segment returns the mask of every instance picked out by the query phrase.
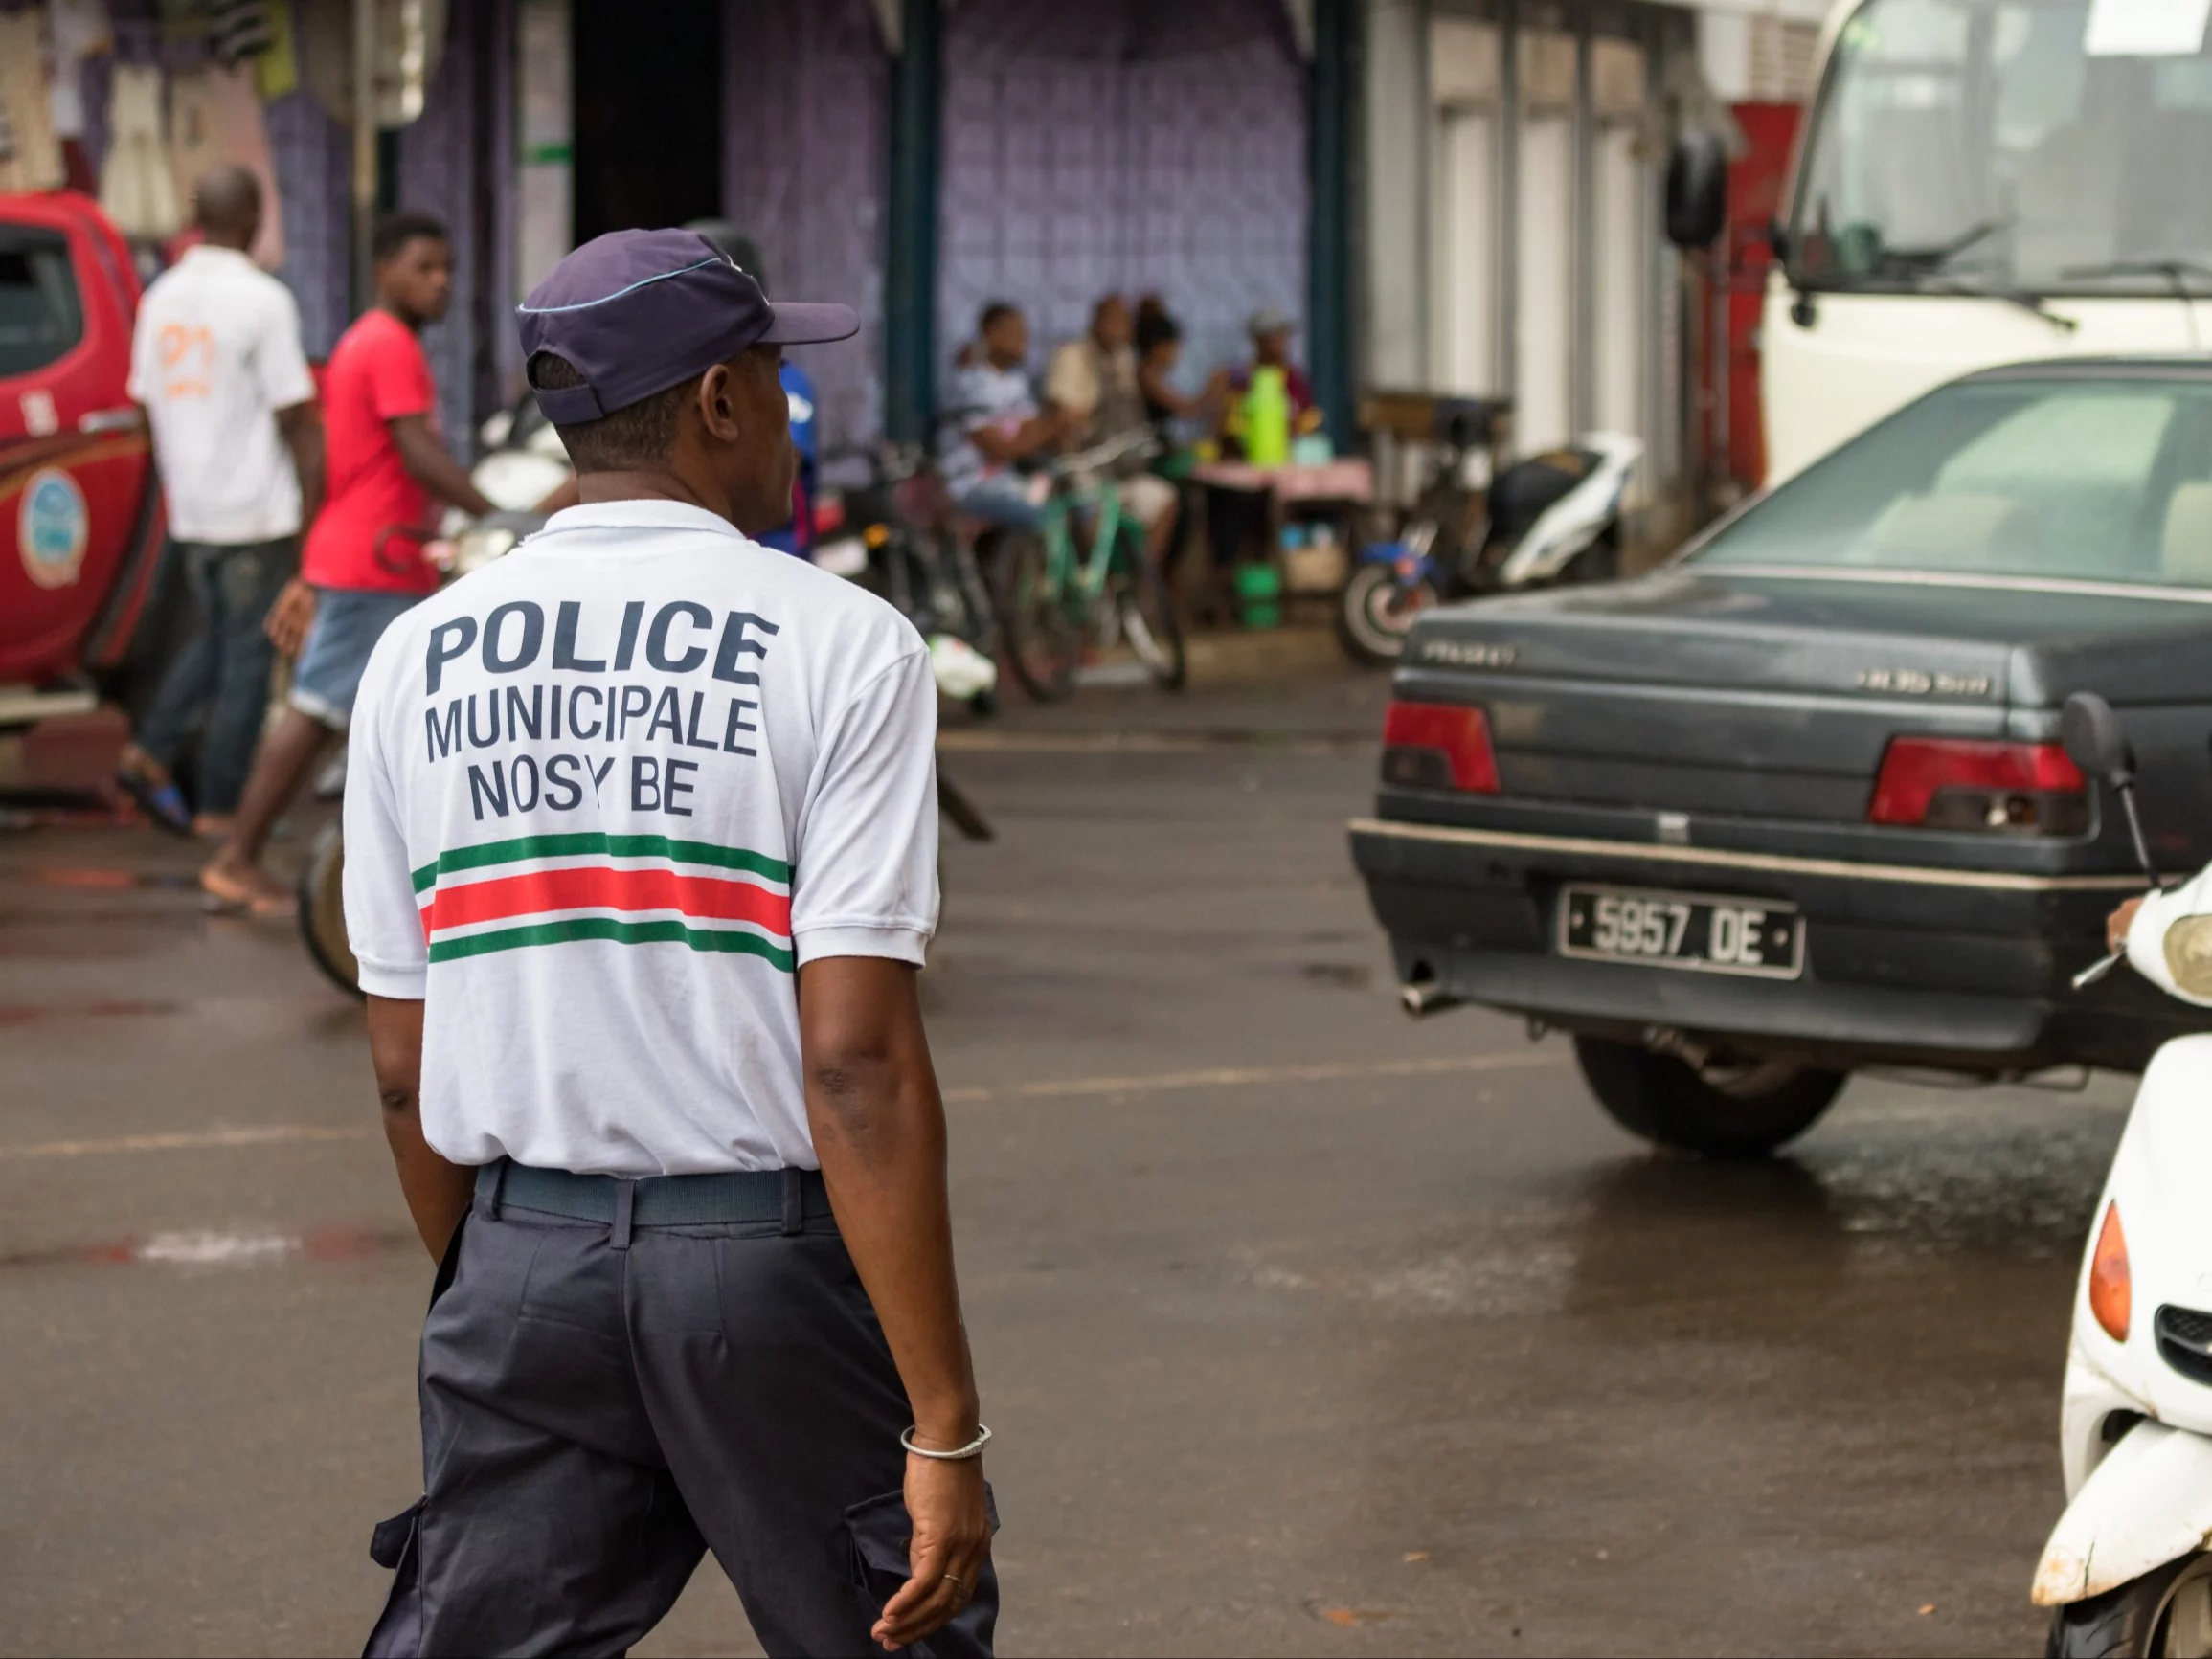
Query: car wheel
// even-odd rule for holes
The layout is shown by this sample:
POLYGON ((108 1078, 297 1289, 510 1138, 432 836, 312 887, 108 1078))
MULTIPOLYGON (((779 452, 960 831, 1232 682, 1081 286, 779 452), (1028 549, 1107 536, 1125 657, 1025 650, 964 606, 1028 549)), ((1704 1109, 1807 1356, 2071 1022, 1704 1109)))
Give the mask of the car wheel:
POLYGON ((1708 1061, 1701 1065, 1633 1044, 1588 1037, 1574 1039, 1576 1058, 1585 1080, 1610 1116, 1630 1132, 1659 1145, 1719 1158, 1761 1157, 1805 1132, 1833 1104, 1848 1078, 1846 1073, 1817 1069, 1779 1060, 1708 1061))
POLYGON ((2137 1659, 2141 1656, 2212 1655, 2212 1555, 2195 1554, 2165 1565, 2104 1594, 2055 1609, 2046 1648, 2047 1659, 2137 1659))

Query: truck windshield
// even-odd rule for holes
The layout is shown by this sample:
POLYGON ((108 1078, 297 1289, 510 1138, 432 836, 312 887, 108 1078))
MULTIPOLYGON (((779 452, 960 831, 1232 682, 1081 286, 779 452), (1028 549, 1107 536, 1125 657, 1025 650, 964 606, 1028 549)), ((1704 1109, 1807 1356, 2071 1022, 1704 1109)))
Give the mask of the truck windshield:
POLYGON ((1939 572, 2212 589, 2212 380, 2091 379, 1971 381, 1942 389, 1903 410, 1790 481, 1723 528, 1692 556, 1699 566, 1939 572))
POLYGON ((2202 183, 2212 153, 2212 54, 2206 51, 2205 8, 2171 1, 2134 9, 2107 0, 1870 0, 1844 24, 1829 61, 1793 204, 1791 271, 1803 286, 2098 294, 2156 291, 2212 294, 2212 193, 2202 183))

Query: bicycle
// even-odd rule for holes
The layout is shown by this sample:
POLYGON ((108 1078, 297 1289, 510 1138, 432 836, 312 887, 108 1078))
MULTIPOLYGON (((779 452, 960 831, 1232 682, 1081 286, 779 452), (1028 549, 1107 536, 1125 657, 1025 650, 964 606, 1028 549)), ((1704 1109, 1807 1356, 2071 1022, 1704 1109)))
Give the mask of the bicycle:
MULTIPOLYGON (((952 508, 927 452, 917 445, 888 444, 836 451, 823 459, 824 494, 816 511, 823 540, 816 551, 817 562, 866 586, 906 616, 925 637, 949 636, 968 647, 983 664, 995 658, 999 633, 989 584, 983 579, 973 548, 956 532, 952 508)), ((974 692, 939 686, 982 716, 995 711, 995 669, 988 684, 974 692)))
POLYGON ((1117 462, 1156 452, 1157 440, 1149 431, 1137 431, 1046 464, 1050 490, 1038 529, 1010 529, 1001 534, 996 560, 997 608, 1008 663, 1027 692, 1039 701, 1054 701, 1072 694, 1088 651, 1109 651, 1125 639, 1140 664, 1162 689, 1181 689, 1186 680, 1186 657, 1181 623, 1164 577, 1149 555, 1140 527, 1125 515, 1109 473, 1117 462), (1079 518, 1090 525, 1088 548, 1078 552, 1073 523, 1079 518))

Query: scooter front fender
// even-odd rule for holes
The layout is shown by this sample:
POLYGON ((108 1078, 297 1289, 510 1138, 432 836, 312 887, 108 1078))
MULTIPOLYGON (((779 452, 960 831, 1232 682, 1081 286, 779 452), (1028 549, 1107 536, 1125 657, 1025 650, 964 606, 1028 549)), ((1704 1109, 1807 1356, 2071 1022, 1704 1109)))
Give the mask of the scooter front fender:
POLYGON ((2031 1594, 2037 1605, 2062 1605, 2103 1594, 2204 1545, 2212 1532, 2212 1440, 2147 1420, 2130 1430, 2088 1476, 2054 1529, 2039 1565, 2031 1594))

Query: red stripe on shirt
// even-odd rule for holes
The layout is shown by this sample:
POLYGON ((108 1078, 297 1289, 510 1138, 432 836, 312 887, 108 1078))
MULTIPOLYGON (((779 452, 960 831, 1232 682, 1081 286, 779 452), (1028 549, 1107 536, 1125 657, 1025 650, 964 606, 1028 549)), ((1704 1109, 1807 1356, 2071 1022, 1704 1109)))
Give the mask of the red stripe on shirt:
POLYGON ((421 909, 425 939, 440 929, 571 909, 608 908, 622 911, 675 910, 693 920, 750 921, 787 938, 791 929, 790 897, 744 881, 680 874, 663 867, 621 869, 604 866, 584 866, 536 871, 438 889, 432 903, 421 909))

